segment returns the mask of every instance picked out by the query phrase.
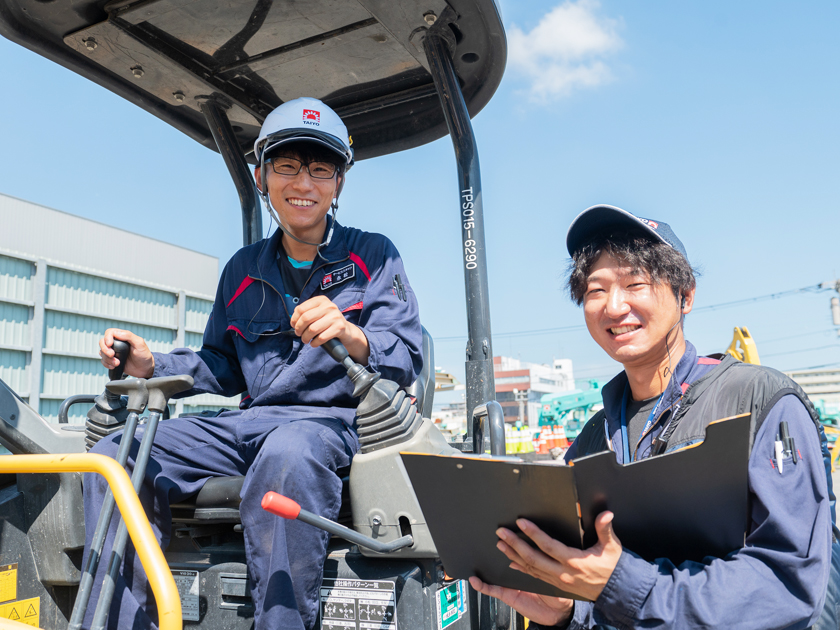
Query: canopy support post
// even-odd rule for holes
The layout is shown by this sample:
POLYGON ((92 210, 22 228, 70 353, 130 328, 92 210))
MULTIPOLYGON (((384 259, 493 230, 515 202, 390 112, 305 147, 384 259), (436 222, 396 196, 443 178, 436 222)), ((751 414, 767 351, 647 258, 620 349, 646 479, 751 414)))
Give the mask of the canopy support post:
POLYGON ((243 242, 245 246, 255 243, 263 238, 261 206, 252 174, 243 154, 232 127, 225 111, 227 107, 217 99, 207 98, 200 103, 200 108, 237 189, 242 210, 243 242))
POLYGON ((472 438, 472 417, 476 407, 495 400, 495 391, 486 253, 484 229, 482 193, 478 153, 469 114, 452 61, 449 47, 442 34, 428 32, 424 41, 424 48, 455 151, 460 189, 458 205, 462 236, 462 263, 464 267, 468 331, 466 354, 466 393, 467 437, 472 438))

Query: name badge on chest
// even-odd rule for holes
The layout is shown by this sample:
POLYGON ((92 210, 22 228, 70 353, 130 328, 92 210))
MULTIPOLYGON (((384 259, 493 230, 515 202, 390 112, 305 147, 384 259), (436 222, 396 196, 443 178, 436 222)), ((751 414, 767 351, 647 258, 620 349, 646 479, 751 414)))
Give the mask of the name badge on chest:
POLYGON ((355 264, 352 263, 349 265, 325 274, 320 284, 320 288, 324 290, 347 281, 355 277, 355 264))

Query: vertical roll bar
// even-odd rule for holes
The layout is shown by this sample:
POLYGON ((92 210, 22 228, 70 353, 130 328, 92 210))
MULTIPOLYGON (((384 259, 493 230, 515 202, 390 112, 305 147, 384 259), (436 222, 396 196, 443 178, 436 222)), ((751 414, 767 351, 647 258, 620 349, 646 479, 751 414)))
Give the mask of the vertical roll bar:
POLYGON ((240 148, 229 120, 225 111, 226 107, 217 100, 212 98, 208 98, 200 103, 201 111, 205 117, 209 128, 237 189, 239 195, 242 213, 243 229, 243 244, 247 246, 263 239, 262 224, 262 218, 260 202, 250 170, 240 148))
POLYGON ((468 438, 472 435, 472 419, 474 408, 496 399, 492 359, 492 346, 482 194, 478 153, 469 114, 451 58, 447 41, 440 35, 430 31, 424 39, 424 47, 455 151, 460 188, 459 213, 462 235, 462 263, 464 267, 468 330, 468 339, 466 351, 466 405, 468 438))
POLYGON ((506 456, 505 431, 505 425, 503 409, 497 401, 489 401, 475 408, 472 421, 473 439, 473 453, 479 454, 484 453, 485 435, 489 433, 491 454, 495 456, 506 456))

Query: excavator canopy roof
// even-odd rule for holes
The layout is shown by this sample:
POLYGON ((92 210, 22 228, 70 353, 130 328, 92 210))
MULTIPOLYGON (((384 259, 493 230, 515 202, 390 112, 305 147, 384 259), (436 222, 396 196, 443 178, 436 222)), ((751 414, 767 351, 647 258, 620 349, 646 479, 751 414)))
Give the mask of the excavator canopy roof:
POLYGON ((448 133, 422 43, 427 28, 445 35, 470 115, 474 116, 488 101, 501 81, 506 58, 506 41, 498 7, 493 0, 0 0, 0 34, 126 98, 209 148, 217 149, 199 104, 208 97, 224 104, 243 154, 249 154, 264 117, 278 104, 300 96, 315 96, 334 108, 347 124, 358 160, 419 146, 448 133))

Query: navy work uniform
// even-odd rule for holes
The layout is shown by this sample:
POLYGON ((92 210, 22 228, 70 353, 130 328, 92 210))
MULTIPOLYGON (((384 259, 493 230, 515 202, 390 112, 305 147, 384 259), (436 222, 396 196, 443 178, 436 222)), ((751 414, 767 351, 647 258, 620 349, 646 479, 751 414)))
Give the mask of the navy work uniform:
POLYGON ((689 435, 703 433, 710 420, 750 411, 752 405, 760 405, 752 426, 764 417, 754 437, 749 463, 750 519, 744 547, 723 558, 707 558, 702 562, 685 561, 676 567, 667 557, 648 562, 625 548, 605 588, 594 603, 577 601, 568 630, 599 628, 737 628, 747 630, 794 628, 836 629, 838 597, 840 593, 840 550, 833 537, 834 499, 824 432, 792 389, 795 385, 779 373, 764 367, 742 364, 729 357, 720 360, 698 355, 693 345, 686 341, 686 350, 674 371, 672 382, 682 386, 666 389, 653 422, 634 448, 625 448, 621 417, 628 380, 623 371, 602 389, 604 410, 592 417, 565 456, 567 461, 609 448, 621 464, 651 456, 654 438, 662 433, 671 413, 683 420, 668 441, 668 449, 684 448, 697 441, 686 439, 685 426, 689 435), (796 466, 791 455, 780 471, 773 457, 775 437, 783 420, 788 423, 799 455, 796 466), (694 423, 705 418, 699 431, 694 423))
MULTIPOLYGON (((171 505, 194 495, 209 477, 245 475, 240 507, 257 629, 311 629, 318 616, 318 593, 329 534, 300 522, 283 520, 260 509, 263 494, 271 490, 290 496, 305 509, 334 520, 340 507, 341 481, 334 471, 348 465, 359 446, 353 427, 357 400, 352 398, 352 386, 344 369, 322 349, 303 344, 297 336, 282 333, 292 328, 276 254, 283 253, 280 230, 270 238, 239 250, 224 269, 200 351, 179 348, 167 354, 154 353, 154 376, 192 375, 196 386, 184 395, 207 393, 229 396, 247 392, 238 410, 225 412, 217 417, 181 417, 160 423, 140 498, 164 549, 170 540, 171 505)), ((386 237, 336 225, 331 243, 323 248, 299 297, 300 302, 324 294, 366 335, 370 348, 369 367, 404 387, 414 382, 422 366, 422 335, 417 304, 396 249, 386 237)), ((156 616, 145 576, 133 551, 129 548, 109 616, 110 628, 150 628, 156 616)), ((98 475, 85 476, 85 513, 89 547, 106 488, 98 475)), ((120 435, 99 442, 93 451, 115 457, 120 435)), ((103 555, 107 559, 116 528, 113 522, 103 555)), ((101 562, 95 584, 100 585, 107 562, 101 562)), ((143 428, 139 428, 133 450, 136 454, 143 428)), ((94 607, 90 605, 86 624, 90 623, 94 607)))

